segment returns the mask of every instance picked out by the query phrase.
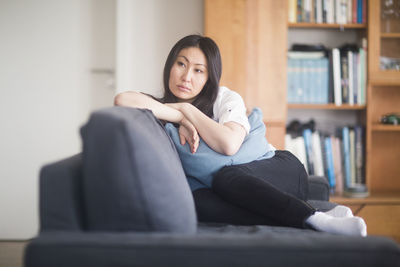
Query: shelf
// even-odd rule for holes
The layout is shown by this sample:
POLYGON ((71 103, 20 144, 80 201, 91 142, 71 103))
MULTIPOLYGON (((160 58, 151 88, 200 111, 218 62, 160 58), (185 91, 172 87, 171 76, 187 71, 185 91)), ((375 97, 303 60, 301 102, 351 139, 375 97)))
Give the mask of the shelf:
POLYGON ((389 38, 387 39, 391 38, 395 39, 400 38, 400 33, 381 33, 381 38, 389 38))
POLYGON ((400 131, 400 125, 386 125, 375 123, 373 124, 372 125, 372 130, 375 131, 400 131))
POLYGON ((342 204, 346 205, 357 204, 389 204, 400 204, 400 193, 396 192, 389 192, 385 193, 384 192, 380 193, 374 193, 367 197, 363 198, 352 198, 335 195, 330 197, 330 201, 333 202, 342 204))
POLYGON ((375 86, 389 86, 387 87, 394 86, 400 86, 400 71, 392 70, 382 70, 377 73, 372 74, 376 77, 370 79, 370 85, 375 86), (393 76, 398 76, 398 79, 397 77, 393 76))
POLYGON ((334 104, 288 104, 288 108, 291 109, 314 109, 333 110, 365 110, 366 106, 364 105, 355 105, 343 104, 339 106, 338 106, 334 104))
POLYGON ((335 29, 366 29, 366 24, 339 24, 313 23, 288 23, 288 27, 291 28, 323 28, 328 29, 326 28, 335 29))

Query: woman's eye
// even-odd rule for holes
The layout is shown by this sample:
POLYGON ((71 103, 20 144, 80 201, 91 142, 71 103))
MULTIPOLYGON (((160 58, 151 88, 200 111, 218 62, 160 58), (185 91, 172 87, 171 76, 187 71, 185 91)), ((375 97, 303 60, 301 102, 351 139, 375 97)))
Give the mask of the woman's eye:
POLYGON ((183 66, 184 68, 185 64, 182 62, 178 61, 177 64, 179 66, 183 66))
POLYGON ((203 73, 203 70, 199 69, 196 69, 195 72, 199 73, 203 73))

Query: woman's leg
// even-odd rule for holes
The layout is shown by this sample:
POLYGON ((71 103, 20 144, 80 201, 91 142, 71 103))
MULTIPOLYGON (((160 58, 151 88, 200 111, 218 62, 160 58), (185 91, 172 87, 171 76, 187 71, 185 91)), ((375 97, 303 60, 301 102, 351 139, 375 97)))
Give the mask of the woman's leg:
POLYGON ((233 204, 255 213, 259 215, 278 222, 282 225, 303 228, 305 227, 305 220, 315 212, 315 209, 305 202, 293 196, 278 189, 265 180, 256 177, 243 166, 231 166, 222 168, 213 179, 212 189, 224 199, 233 204))
POLYGON ((302 163, 298 159, 298 158, 288 151, 281 150, 277 150, 274 157, 266 160, 255 161, 245 164, 237 165, 247 172, 251 175, 266 181, 273 185, 278 189, 297 197, 298 198, 304 200, 308 200, 308 175, 302 163))
POLYGON ((208 188, 200 188, 202 189, 195 190, 193 194, 198 220, 200 222, 205 222, 222 223, 238 225, 280 225, 275 221, 269 219, 233 204, 223 199, 213 191, 208 188))
POLYGON ((322 212, 318 212, 306 202, 280 190, 271 184, 265 179, 258 178, 254 174, 260 175, 259 170, 266 171, 266 175, 270 175, 269 169, 273 168, 272 172, 277 174, 284 173, 285 175, 298 175, 304 170, 286 166, 281 162, 278 164, 267 164, 263 161, 258 161, 256 165, 254 161, 250 164, 225 167, 218 172, 213 181, 212 188, 219 195, 226 200, 238 206, 287 226, 303 228, 309 225, 318 230, 333 233, 362 236, 366 236, 366 225, 362 218, 356 217, 346 217, 338 218, 322 212))

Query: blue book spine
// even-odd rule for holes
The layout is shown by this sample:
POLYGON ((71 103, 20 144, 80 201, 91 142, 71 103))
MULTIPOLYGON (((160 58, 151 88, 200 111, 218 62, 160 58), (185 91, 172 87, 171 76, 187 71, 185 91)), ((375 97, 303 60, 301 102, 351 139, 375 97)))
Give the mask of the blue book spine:
POLYGON ((301 0, 297 0, 297 22, 303 22, 303 6, 302 2, 304 1, 301 0))
POLYGON ((361 0, 357 0, 357 23, 361 24, 362 23, 362 19, 363 15, 362 17, 363 1, 361 0))
POLYGON ((323 94, 322 103, 325 104, 329 103, 329 59, 327 58, 323 58, 322 61, 322 78, 323 94))
POLYGON ((308 171, 310 175, 313 175, 314 173, 314 167, 313 154, 312 150, 311 137, 312 133, 310 129, 304 129, 303 132, 303 136, 305 145, 306 155, 308 167, 308 171))
POLYGON ((349 132, 349 128, 347 127, 343 127, 342 129, 343 149, 343 157, 342 157, 344 162, 343 167, 344 165, 345 185, 346 189, 347 188, 351 186, 351 181, 350 152, 350 147, 349 132))
POLYGON ((326 136, 325 141, 326 159, 327 173, 329 184, 331 188, 335 188, 336 183, 335 182, 334 165, 333 161, 332 146, 331 137, 327 137, 326 136))

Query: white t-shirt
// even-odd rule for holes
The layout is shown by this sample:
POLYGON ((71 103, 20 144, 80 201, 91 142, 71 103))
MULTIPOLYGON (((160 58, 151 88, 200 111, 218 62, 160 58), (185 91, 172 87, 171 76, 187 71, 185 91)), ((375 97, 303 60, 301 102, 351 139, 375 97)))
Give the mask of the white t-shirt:
POLYGON ((222 86, 219 90, 216 100, 213 107, 213 119, 221 124, 232 121, 237 123, 243 126, 246 131, 246 134, 248 134, 250 130, 250 126, 246 112, 246 108, 244 102, 242 98, 238 93, 227 88, 222 86))

